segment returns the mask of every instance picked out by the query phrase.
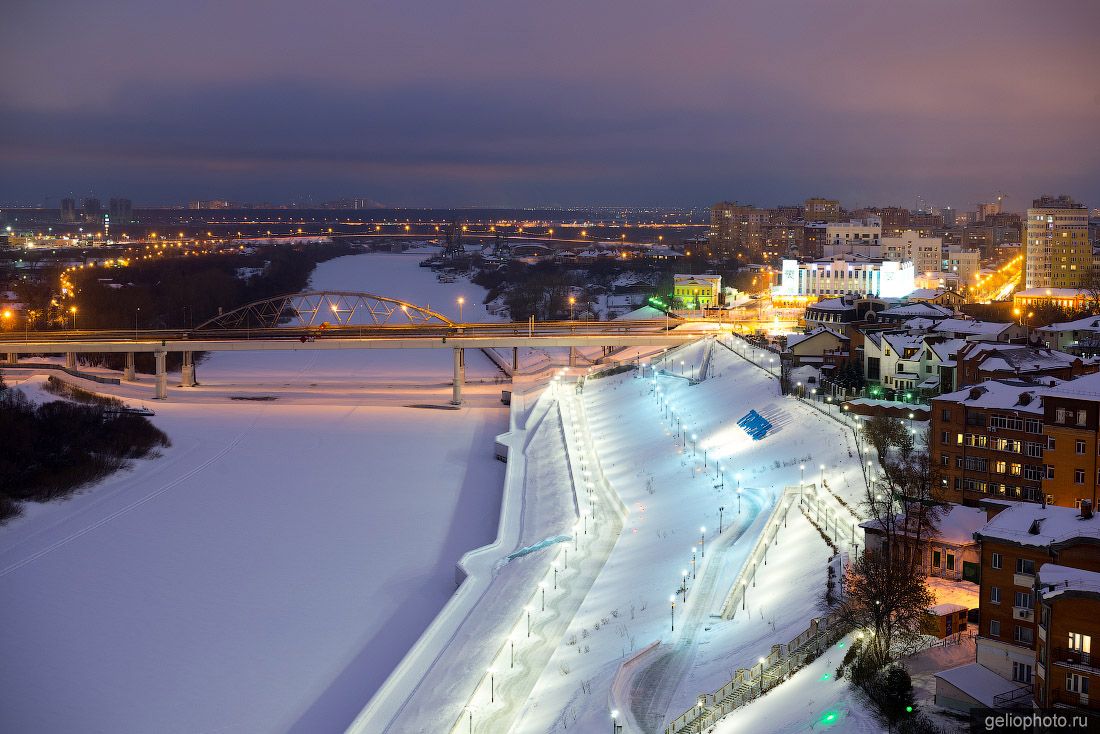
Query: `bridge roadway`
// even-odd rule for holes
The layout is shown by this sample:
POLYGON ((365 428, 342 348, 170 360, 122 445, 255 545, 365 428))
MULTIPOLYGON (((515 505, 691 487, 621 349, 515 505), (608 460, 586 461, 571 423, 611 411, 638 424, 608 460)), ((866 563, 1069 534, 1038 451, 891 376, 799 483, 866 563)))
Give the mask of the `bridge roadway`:
POLYGON ((365 349, 452 348, 454 355, 453 403, 460 404, 465 371, 463 350, 470 348, 569 347, 571 364, 577 346, 625 347, 640 346, 675 346, 713 332, 684 324, 671 331, 664 319, 610 322, 553 321, 534 322, 468 323, 448 325, 363 325, 237 329, 167 330, 83 330, 0 333, 0 354, 6 354, 8 362, 15 362, 21 354, 65 354, 67 367, 76 368, 76 353, 123 353, 127 355, 123 379, 135 380, 134 355, 138 352, 153 352, 156 366, 156 399, 167 398, 166 353, 182 352, 182 386, 194 387, 194 351, 276 351, 365 349))

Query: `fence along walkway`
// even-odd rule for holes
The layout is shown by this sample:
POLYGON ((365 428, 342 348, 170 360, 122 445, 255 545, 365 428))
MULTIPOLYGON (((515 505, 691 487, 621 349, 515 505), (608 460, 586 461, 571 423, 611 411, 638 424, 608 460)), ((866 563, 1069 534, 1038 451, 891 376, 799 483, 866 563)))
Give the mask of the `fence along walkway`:
POLYGON ((769 545, 777 542, 777 535, 781 527, 785 526, 787 514, 799 496, 799 487, 788 487, 784 489, 757 540, 733 582, 719 615, 724 619, 731 619, 735 617, 737 610, 743 607, 747 586, 750 582, 754 583, 757 565, 766 565, 766 556, 769 545))
POLYGON ((667 726, 664 734, 699 734, 735 709, 753 700, 783 681, 807 663, 807 658, 816 658, 845 634, 846 629, 835 616, 813 618, 806 629, 787 643, 773 645, 770 653, 764 660, 747 669, 738 669, 730 681, 712 693, 702 693, 695 705, 667 726))

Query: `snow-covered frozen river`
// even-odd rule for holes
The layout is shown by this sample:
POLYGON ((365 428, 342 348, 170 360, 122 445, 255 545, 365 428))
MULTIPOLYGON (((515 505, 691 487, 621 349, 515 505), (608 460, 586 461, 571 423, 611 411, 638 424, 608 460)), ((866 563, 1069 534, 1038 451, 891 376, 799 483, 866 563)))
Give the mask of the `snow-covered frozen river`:
MULTIPOLYGON (((66 502, 34 507, 0 530, 0 686, 5 692, 0 731, 165 732, 339 731, 350 722, 453 592, 455 560, 495 536, 504 466, 493 457, 493 437, 507 428, 507 411, 486 391, 458 412, 403 407, 410 403, 443 402, 452 363, 449 351, 363 352, 300 352, 220 354, 199 366, 200 389, 172 392, 153 419, 174 441, 159 460, 145 461, 66 502), (235 393, 258 389, 281 399, 261 403, 228 399, 235 393), (412 382, 440 386, 417 391, 412 382)), ((362 254, 322 263, 314 274, 313 288, 369 291, 431 306, 452 316, 463 294, 466 319, 481 318, 482 290, 467 283, 439 284, 431 271, 416 266, 422 255, 362 254)), ((497 374, 485 359, 469 361, 469 378, 492 378, 497 374)))

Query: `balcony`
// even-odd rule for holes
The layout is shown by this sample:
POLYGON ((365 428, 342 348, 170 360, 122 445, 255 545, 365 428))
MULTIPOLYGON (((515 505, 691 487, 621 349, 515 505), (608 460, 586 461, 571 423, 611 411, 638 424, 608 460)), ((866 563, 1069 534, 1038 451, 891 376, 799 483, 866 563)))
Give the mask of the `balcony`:
POLYGON ((1013 581, 1016 586, 1024 587, 1029 589, 1034 587, 1034 574, 1014 573, 1013 577, 1013 581))
POLYGON ((1078 650, 1063 648, 1053 648, 1054 662, 1067 663, 1100 669, 1100 659, 1092 658, 1090 653, 1084 652, 1078 650))
POLYGON ((1051 704, 1059 704, 1093 710, 1100 709, 1100 701, 1093 699, 1090 702, 1090 696, 1055 688, 1051 690, 1051 704))
POLYGON ((1033 609, 1025 607, 1013 607, 1013 618, 1017 620, 1026 621, 1030 622, 1034 620, 1034 613, 1033 609))

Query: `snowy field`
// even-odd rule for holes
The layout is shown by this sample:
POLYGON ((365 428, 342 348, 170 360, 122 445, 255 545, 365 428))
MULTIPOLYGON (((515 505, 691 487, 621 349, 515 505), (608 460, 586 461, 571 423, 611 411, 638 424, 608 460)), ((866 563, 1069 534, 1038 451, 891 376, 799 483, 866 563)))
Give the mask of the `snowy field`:
MULTIPOLYGON (((0 529, 0 686, 5 690, 0 732, 339 732, 349 723, 455 590, 454 564, 462 554, 495 536, 504 466, 493 458, 493 437, 507 428, 496 367, 472 354, 467 369, 470 400, 460 411, 415 409, 405 405, 446 403, 450 390, 450 351, 218 354, 198 367, 199 389, 172 389, 152 419, 174 442, 159 459, 144 461, 65 502, 28 506, 25 515, 0 529), (274 396, 269 402, 231 400, 235 397, 274 396)), ((439 284, 430 271, 416 266, 422 255, 358 255, 324 263, 316 271, 312 287, 371 291, 445 309, 459 294, 466 296, 465 318, 478 318, 482 290, 467 283, 439 284)), ((135 402, 152 394, 147 375, 140 383, 111 389, 135 402)))

